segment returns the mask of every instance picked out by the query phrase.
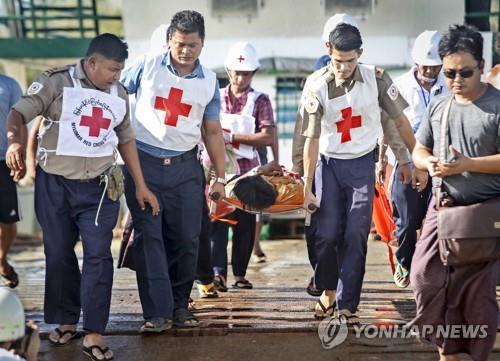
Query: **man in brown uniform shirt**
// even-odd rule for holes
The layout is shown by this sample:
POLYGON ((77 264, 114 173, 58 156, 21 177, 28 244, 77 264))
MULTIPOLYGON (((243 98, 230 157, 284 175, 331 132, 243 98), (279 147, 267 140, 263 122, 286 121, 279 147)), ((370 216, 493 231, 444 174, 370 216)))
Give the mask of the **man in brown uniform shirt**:
POLYGON ((38 115, 44 116, 40 137, 38 161, 35 183, 35 211, 43 230, 46 259, 46 275, 44 317, 46 323, 60 325, 49 336, 49 341, 57 346, 62 346, 81 335, 76 330, 80 313, 83 308, 83 326, 87 333, 83 342, 83 352, 96 360, 109 360, 114 357, 102 337, 109 315, 113 274, 113 262, 110 249, 113 228, 116 224, 120 203, 105 196, 108 184, 101 175, 114 164, 117 147, 132 176, 137 188, 136 197, 143 210, 148 202, 154 214, 158 214, 158 202, 145 184, 138 160, 133 131, 130 125, 127 94, 122 86, 117 82, 128 54, 127 45, 113 34, 101 34, 90 43, 85 59, 76 64, 46 71, 29 88, 26 95, 14 105, 8 117, 8 129, 9 147, 6 158, 8 167, 16 174, 25 172, 23 138, 27 123, 38 115), (82 275, 73 248, 80 237, 82 241, 84 252, 82 275))
POLYGON ((315 271, 315 281, 317 288, 325 290, 317 305, 315 315, 322 318, 331 314, 336 302, 339 310, 338 316, 343 316, 350 322, 356 322, 356 313, 359 302, 366 257, 366 243, 370 225, 375 176, 374 148, 382 130, 380 119, 380 106, 394 120, 399 131, 408 148, 413 149, 415 140, 408 121, 401 112, 407 104, 399 95, 389 76, 380 69, 357 62, 361 52, 361 37, 357 28, 349 24, 341 23, 331 32, 329 54, 332 60, 329 66, 321 69, 309 77, 303 93, 301 114, 303 122, 302 133, 307 138, 304 147, 305 198, 304 207, 308 208, 311 203, 319 207, 316 222, 317 261, 315 271), (312 180, 315 173, 316 195, 320 201, 312 194, 312 180), (334 258, 338 258, 338 267, 332 266, 334 258), (319 152, 322 160, 317 162, 319 152))

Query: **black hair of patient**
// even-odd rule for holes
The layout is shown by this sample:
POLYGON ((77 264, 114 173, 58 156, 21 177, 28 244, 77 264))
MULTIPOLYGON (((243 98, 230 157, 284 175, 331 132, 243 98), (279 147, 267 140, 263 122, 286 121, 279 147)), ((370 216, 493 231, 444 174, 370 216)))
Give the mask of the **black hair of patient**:
POLYGON ((242 178, 237 181, 233 189, 234 195, 246 206, 254 209, 261 210, 269 207, 275 203, 277 195, 276 188, 264 180, 262 176, 256 175, 242 178))

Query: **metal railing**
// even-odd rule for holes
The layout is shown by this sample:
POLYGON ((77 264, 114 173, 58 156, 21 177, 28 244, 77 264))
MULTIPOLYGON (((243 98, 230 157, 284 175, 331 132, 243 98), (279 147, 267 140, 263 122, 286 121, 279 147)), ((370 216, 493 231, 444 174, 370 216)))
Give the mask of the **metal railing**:
POLYGON ((10 38, 41 38, 74 37, 86 38, 96 36, 100 31, 100 21, 122 21, 121 15, 98 15, 97 0, 75 0, 72 5, 60 5, 56 6, 47 4, 47 1, 25 0, 13 0, 11 8, 15 11, 6 16, 0 16, 0 23, 7 24, 10 30, 10 38))

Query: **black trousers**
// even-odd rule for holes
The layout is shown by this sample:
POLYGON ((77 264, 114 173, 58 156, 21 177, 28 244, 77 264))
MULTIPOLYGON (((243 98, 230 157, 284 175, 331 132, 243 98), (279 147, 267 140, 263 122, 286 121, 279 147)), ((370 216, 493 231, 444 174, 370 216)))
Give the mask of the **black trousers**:
MULTIPOLYGON (((255 235, 256 215, 238 209, 231 214, 231 217, 238 222, 233 228, 232 261, 233 275, 236 276, 244 277, 251 257, 255 235)), ((219 221, 213 223, 212 236, 213 247, 212 248, 212 256, 214 272, 227 278, 227 267, 228 261, 227 256, 228 232, 229 224, 219 221)))
POLYGON ((202 284, 206 285, 212 282, 214 277, 214 273, 212 263, 212 249, 211 245, 212 231, 212 223, 209 217, 209 211, 207 203, 205 199, 202 200, 202 219, 201 230, 199 238, 198 258, 197 265, 197 280, 202 284))
POLYGON ((140 209, 135 197, 135 187, 128 170, 125 171, 127 204, 132 214, 134 229, 134 249, 137 270, 136 274, 144 318, 157 317, 171 318, 175 309, 186 308, 196 273, 198 245, 201 223, 204 178, 202 168, 196 156, 189 159, 166 166, 162 159, 152 157, 140 151, 139 155, 142 171, 148 187, 156 196, 160 204, 160 214, 154 217, 149 206, 144 211, 140 209))

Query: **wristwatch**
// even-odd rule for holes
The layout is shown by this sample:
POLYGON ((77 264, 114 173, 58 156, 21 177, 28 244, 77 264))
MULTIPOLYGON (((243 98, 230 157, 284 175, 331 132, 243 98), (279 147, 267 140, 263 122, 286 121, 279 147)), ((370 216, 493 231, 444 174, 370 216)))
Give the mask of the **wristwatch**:
POLYGON ((227 183, 226 179, 222 177, 215 177, 214 179, 214 183, 220 183, 224 185, 228 184, 227 183))

